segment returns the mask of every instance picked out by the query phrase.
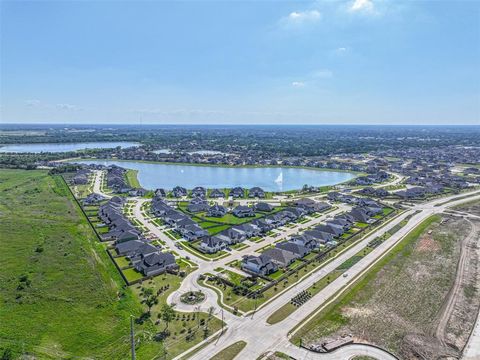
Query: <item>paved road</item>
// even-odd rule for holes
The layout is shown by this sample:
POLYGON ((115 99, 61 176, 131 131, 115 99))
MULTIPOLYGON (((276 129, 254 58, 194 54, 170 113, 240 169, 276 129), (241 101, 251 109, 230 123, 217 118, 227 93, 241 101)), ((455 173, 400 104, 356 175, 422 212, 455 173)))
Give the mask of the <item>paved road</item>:
POLYGON ((105 172, 101 170, 95 170, 94 173, 95 179, 94 177, 93 192, 101 195, 107 198, 111 198, 112 196, 103 192, 102 189, 102 185, 103 177, 105 176, 105 172))
MULTIPOLYGON (((435 207, 436 204, 465 195, 463 194, 416 205, 383 228, 373 233, 302 282, 288 289, 256 312, 253 316, 239 317, 221 309, 217 303, 217 294, 211 289, 200 287, 207 296, 205 302, 200 305, 200 310, 207 311, 209 307, 215 307, 217 317, 222 313, 228 328, 221 338, 198 352, 190 359, 205 359, 229 345, 240 340, 247 341, 247 345, 241 353, 239 359, 254 359, 272 349, 284 352, 298 359, 348 359, 355 355, 370 355, 380 359, 392 360, 396 359, 382 350, 359 344, 350 345, 329 354, 318 354, 292 345, 288 340, 288 331, 305 318, 313 315, 319 304, 325 304, 328 299, 346 289, 352 280, 366 271, 408 233, 422 221, 434 213, 440 213, 448 207, 480 197, 480 192, 472 193, 472 197, 435 207), (411 218, 408 224, 356 264, 348 271, 349 277, 339 277, 305 304, 283 321, 274 325, 267 325, 266 319, 298 292, 308 287, 326 275, 347 259, 362 249, 373 238, 380 235, 402 221, 408 214, 412 214, 416 210, 422 211, 411 218)), ((207 272, 214 272, 214 268, 225 266, 227 262, 241 258, 244 254, 249 254, 271 242, 288 237, 302 229, 316 224, 324 220, 325 216, 314 219, 293 229, 286 228, 282 235, 257 244, 252 243, 250 247, 239 251, 233 251, 229 257, 215 261, 208 261, 194 256, 189 252, 177 248, 174 241, 167 236, 155 225, 151 223, 141 214, 141 207, 147 199, 135 199, 134 215, 148 230, 166 243, 168 247, 174 250, 182 256, 193 258, 200 267, 184 279, 180 288, 169 296, 167 301, 176 303, 179 310, 194 311, 194 307, 180 303, 179 296, 187 291, 201 289, 196 280, 199 274, 207 272)), ((466 360, 480 359, 480 320, 479 320, 464 354, 466 360)), ((101 191, 103 171, 97 171, 94 184, 94 192, 110 197, 101 191)), ((340 208, 326 216, 332 216, 346 209, 340 208)), ((395 182, 401 181, 396 177, 395 182)))
MULTIPOLYGON (((239 250, 232 250, 230 256, 215 261, 205 260, 196 256, 185 250, 176 247, 176 242, 167 236, 157 226, 153 224, 142 214, 141 206, 150 199, 134 198, 135 204, 133 209, 133 213, 136 219, 140 221, 149 231, 166 243, 166 246, 184 257, 188 257, 199 266, 198 270, 191 273, 184 279, 179 289, 174 292, 167 298, 167 302, 177 304, 177 309, 185 311, 195 311, 195 306, 180 303, 180 296, 188 291, 200 289, 197 280, 199 274, 208 273, 216 273, 215 269, 219 267, 228 267, 227 263, 241 259, 244 255, 255 254, 255 251, 273 242, 285 239, 302 230, 318 224, 322 222, 327 218, 349 209, 349 207, 342 205, 332 211, 317 218, 313 218, 309 221, 303 224, 298 224, 293 228, 284 227, 277 237, 266 236, 264 241, 257 243, 246 241, 250 247, 239 250)), ((202 287, 207 296, 205 302, 200 304, 201 310, 207 310, 211 305, 217 309, 217 315, 222 309, 218 306, 216 293, 212 290, 208 288, 202 287)), ((224 315, 229 318, 233 316, 229 313, 224 315)))
MULTIPOLYGON (((440 206, 434 206, 446 200, 445 198, 417 205, 411 210, 399 217, 400 221, 393 221, 382 230, 384 231, 400 222, 404 216, 416 210, 420 210, 419 214, 414 215, 406 225, 348 270, 349 276, 338 278, 318 293, 314 297, 283 321, 274 325, 268 325, 265 321, 271 313, 284 304, 283 299, 289 295, 277 298, 264 308, 258 311, 253 317, 237 318, 228 324, 229 328, 219 340, 207 346, 191 357, 191 359, 204 359, 237 341, 242 340, 246 341, 247 345, 238 358, 245 359, 254 359, 271 349, 286 348, 290 349, 287 353, 293 355, 293 351, 287 340, 289 330, 305 318, 310 316, 320 304, 325 304, 328 299, 337 294, 348 285, 351 280, 361 275, 371 267, 407 234, 421 222, 433 214, 443 212, 447 207, 480 198, 480 192, 474 192, 470 198, 457 200, 440 206)), ((371 351, 371 347, 359 345, 352 346, 344 347, 344 351, 351 351, 356 354, 360 354, 359 349, 366 351, 371 351)), ((298 355, 294 356, 299 358, 313 358, 311 352, 303 349, 294 348, 298 355)), ((392 359, 389 354, 380 350, 376 357, 380 359, 392 359)), ((375 233, 368 237, 368 241, 379 235, 375 233)), ((450 196, 448 199, 454 199, 465 195, 450 196)), ((314 355, 328 359, 323 355, 314 355)))

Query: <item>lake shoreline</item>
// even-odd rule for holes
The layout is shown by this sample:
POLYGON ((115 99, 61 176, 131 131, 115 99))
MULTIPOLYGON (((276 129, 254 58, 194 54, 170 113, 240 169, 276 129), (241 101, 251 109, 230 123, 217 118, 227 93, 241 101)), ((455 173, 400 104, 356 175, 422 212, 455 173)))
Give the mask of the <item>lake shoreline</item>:
POLYGON ((63 159, 63 162, 83 164, 92 164, 108 166, 113 165, 121 166, 127 169, 137 170, 139 183, 146 189, 164 188, 169 189, 180 186, 190 189, 199 186, 211 189, 216 188, 233 188, 239 186, 245 188, 259 187, 268 192, 281 193, 300 190, 304 185, 316 187, 335 186, 349 182, 358 176, 358 172, 300 166, 266 165, 228 166, 204 164, 180 163, 131 160, 82 158, 63 159), (283 180, 278 180, 281 174, 283 180))
POLYGON ((218 167, 225 168, 288 168, 301 169, 323 171, 337 172, 350 173, 356 175, 355 177, 368 175, 365 173, 360 171, 339 169, 331 168, 324 168, 304 166, 288 165, 265 165, 261 164, 255 165, 239 165, 217 164, 193 163, 171 162, 160 161, 146 160, 138 160, 132 159, 132 160, 112 158, 108 159, 102 158, 84 158, 80 157, 78 158, 72 158, 57 160, 54 162, 64 162, 87 161, 105 161, 128 162, 135 162, 149 164, 175 165, 190 166, 218 167))

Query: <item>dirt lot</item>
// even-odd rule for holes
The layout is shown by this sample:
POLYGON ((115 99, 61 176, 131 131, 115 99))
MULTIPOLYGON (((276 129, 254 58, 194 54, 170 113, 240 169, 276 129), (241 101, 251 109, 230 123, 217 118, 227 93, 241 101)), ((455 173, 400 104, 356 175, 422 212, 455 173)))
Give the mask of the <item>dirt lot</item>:
MULTIPOLYGON (((387 349, 404 359, 437 359, 441 357, 457 358, 466 342, 474 322, 480 299, 479 290, 474 287, 478 274, 477 262, 478 256, 478 246, 471 245, 478 242, 478 234, 472 235, 472 226, 468 221, 458 217, 443 217, 441 222, 433 223, 415 240, 410 243, 369 281, 360 291, 348 295, 338 308, 334 308, 326 318, 302 340, 306 343, 316 344, 345 335, 350 334, 359 342, 372 343, 387 349), (468 251, 461 252, 461 245, 468 241, 468 251), (460 278, 456 279, 457 267, 462 269, 460 278)), ((480 230, 479 223, 476 230, 480 230)))
POLYGON ((473 214, 474 215, 480 216, 480 201, 476 201, 464 204, 463 204, 459 206, 455 207, 455 210, 462 211, 473 214))

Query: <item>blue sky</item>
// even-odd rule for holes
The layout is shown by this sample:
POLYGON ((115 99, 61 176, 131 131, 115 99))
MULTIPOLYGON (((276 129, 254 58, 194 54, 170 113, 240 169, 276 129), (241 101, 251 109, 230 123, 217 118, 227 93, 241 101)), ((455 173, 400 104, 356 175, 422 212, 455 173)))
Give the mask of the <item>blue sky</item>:
POLYGON ((103 1, 50 2, 2 1, 0 11, 1 66, 0 79, 1 122, 33 123, 171 123, 376 124, 480 124, 480 1, 440 1, 350 0, 346 1, 222 1, 123 2, 103 1))

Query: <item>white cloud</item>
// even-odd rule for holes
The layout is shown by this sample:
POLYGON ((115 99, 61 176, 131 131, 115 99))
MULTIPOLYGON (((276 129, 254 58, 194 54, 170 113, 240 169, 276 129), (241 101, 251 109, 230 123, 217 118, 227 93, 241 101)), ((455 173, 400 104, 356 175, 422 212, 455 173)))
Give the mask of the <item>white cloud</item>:
POLYGON ((354 0, 350 6, 348 11, 355 12, 373 12, 374 8, 374 4, 373 4, 372 0, 354 0))
POLYGON ((320 19, 321 17, 321 13, 317 10, 307 10, 309 11, 297 12, 293 12, 289 14, 288 18, 292 21, 300 22, 307 21, 316 21, 320 19))
POLYGON ((321 19, 322 15, 318 10, 307 10, 305 11, 296 11, 292 12, 287 16, 281 19, 280 24, 286 27, 297 27, 303 25, 315 23, 321 19))
POLYGON ((305 87, 306 83, 301 81, 295 81, 290 84, 295 88, 301 88, 305 87))

